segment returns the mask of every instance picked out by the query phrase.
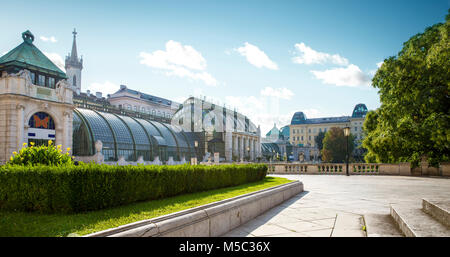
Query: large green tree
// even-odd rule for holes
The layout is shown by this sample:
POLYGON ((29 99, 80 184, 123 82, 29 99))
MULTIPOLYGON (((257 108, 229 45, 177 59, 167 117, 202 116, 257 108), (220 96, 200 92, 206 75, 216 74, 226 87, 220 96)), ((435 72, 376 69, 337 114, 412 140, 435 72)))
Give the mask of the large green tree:
MULTIPOLYGON (((322 159, 324 162, 337 163, 342 163, 346 162, 347 144, 347 138, 344 134, 343 129, 336 127, 331 127, 325 135, 323 140, 322 159)), ((354 149, 355 143, 355 138, 351 133, 348 139, 348 152, 350 156, 354 149)))
POLYGON ((424 155, 433 166, 442 161, 448 161, 450 135, 449 116, 450 60, 450 43, 449 39, 450 27, 450 15, 447 13, 446 23, 439 23, 427 28, 424 32, 413 36, 405 43, 402 50, 395 56, 386 59, 373 78, 372 85, 379 90, 381 106, 377 110, 369 112, 366 117, 363 127, 366 134, 362 144, 368 151, 365 157, 366 162, 385 162, 390 163, 394 162, 409 161, 416 165, 424 155))

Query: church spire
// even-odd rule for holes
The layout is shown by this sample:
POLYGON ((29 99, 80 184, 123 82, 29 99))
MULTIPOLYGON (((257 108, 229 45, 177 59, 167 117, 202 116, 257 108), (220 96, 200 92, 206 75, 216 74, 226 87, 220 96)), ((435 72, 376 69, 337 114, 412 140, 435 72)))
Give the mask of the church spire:
POLYGON ((69 84, 74 88, 76 93, 79 94, 81 91, 81 72, 83 68, 83 58, 79 59, 78 56, 77 52, 76 37, 77 33, 75 29, 72 31, 73 37, 72 51, 66 57, 65 62, 66 76, 67 74, 69 84))
POLYGON ((73 41, 71 53, 68 54, 68 56, 66 56, 66 69, 67 71, 68 67, 73 67, 77 68, 82 69, 82 66, 83 60, 78 58, 77 50, 76 37, 77 33, 75 28, 72 33, 73 35, 73 41))
POLYGON ((77 33, 75 27, 73 33, 72 31, 73 37, 73 42, 71 55, 71 59, 74 61, 78 61, 77 53, 76 40, 76 35, 77 33))

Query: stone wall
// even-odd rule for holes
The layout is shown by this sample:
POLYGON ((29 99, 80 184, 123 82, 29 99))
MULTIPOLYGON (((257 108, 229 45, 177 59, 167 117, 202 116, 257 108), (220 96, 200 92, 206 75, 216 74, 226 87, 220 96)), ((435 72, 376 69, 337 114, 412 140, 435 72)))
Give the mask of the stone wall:
POLYGON ((56 89, 45 88, 31 84, 29 76, 26 71, 22 71, 15 75, 3 74, 0 78, 0 119, 2 122, 0 124, 0 164, 7 162, 14 151, 18 151, 22 148, 23 144, 28 142, 28 122, 32 115, 38 112, 44 112, 49 114, 53 119, 55 123, 55 145, 62 145, 62 149, 72 148, 72 113, 73 109, 72 98, 72 92, 63 79, 56 85, 56 89), (39 94, 40 90, 45 90, 49 94, 39 94))

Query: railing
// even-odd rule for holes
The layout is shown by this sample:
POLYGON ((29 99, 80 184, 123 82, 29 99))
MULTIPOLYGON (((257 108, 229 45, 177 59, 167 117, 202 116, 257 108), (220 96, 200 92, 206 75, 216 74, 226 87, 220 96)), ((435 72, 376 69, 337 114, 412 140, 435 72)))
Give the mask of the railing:
POLYGON ((345 165, 339 164, 319 164, 321 165, 317 165, 318 171, 320 173, 341 173, 344 171, 345 173, 345 165))
MULTIPOLYGON (((274 174, 322 174, 345 175, 347 174, 347 167, 345 163, 322 163, 318 164, 284 163, 270 163, 268 166, 268 172, 274 174)), ((350 163, 348 167, 350 175, 413 175, 410 163, 387 164, 373 163, 350 163)))
POLYGON ((354 164, 349 168, 351 173, 361 173, 363 174, 366 173, 378 173, 380 165, 378 164, 354 164))

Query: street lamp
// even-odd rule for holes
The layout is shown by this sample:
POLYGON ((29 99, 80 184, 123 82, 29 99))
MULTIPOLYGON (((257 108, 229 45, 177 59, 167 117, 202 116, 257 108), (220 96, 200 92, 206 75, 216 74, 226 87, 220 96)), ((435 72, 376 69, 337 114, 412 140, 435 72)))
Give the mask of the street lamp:
POLYGON ((349 143, 350 127, 346 127, 342 130, 344 130, 344 134, 346 137, 346 142, 347 140, 346 145, 346 175, 349 176, 349 151, 348 153, 349 143))
POLYGON ((250 147, 247 147, 247 150, 248 156, 247 156, 250 162, 250 147))
POLYGON ((196 159, 196 163, 197 163, 198 153, 198 141, 195 141, 194 143, 196 156, 195 159, 196 159))

